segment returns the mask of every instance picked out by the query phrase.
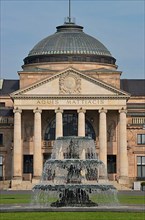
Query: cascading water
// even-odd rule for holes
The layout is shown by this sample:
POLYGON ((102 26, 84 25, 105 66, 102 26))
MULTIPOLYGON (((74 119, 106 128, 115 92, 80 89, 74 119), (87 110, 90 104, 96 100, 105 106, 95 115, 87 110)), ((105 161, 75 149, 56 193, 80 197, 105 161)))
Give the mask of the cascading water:
POLYGON ((109 184, 107 177, 107 173, 103 162, 97 159, 96 151, 95 147, 94 142, 91 138, 87 137, 71 137, 63 137, 59 138, 54 142, 54 146, 52 152, 51 159, 48 159, 45 163, 40 183, 33 187, 33 194, 32 203, 40 206, 63 207, 92 207, 100 205, 114 205, 118 204, 117 195, 117 191, 114 186, 109 184))

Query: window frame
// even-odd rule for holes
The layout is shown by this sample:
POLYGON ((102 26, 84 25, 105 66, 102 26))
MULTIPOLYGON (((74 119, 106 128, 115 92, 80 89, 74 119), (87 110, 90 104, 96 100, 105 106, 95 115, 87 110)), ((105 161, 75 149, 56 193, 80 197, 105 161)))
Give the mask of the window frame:
POLYGON ((137 145, 145 145, 145 134, 137 134, 137 145))
POLYGON ((0 159, 1 157, 0 162, 0 169, 1 171, 0 180, 3 180, 3 155, 0 155, 0 159))
POLYGON ((117 155, 107 155, 107 170, 108 174, 116 174, 117 172, 117 155))
POLYGON ((4 135, 1 131, 0 133, 0 146, 3 146, 4 144, 4 135))
POLYGON ((27 154, 29 155, 23 155, 23 174, 27 174, 32 173, 33 175, 33 155, 29 154, 31 155, 27 154))
MULTIPOLYGON (((78 134, 78 117, 77 113, 67 113, 67 112, 63 114, 63 136, 77 136, 78 134)), ((55 140, 55 135, 56 123, 56 119, 54 116, 48 125, 45 131, 44 138, 44 140, 49 141, 55 140)), ((96 140, 96 135, 95 131, 91 122, 86 118, 85 121, 85 136, 90 137, 94 140, 96 140)))
POLYGON ((137 179, 145 179, 145 156, 137 156, 136 160, 137 158, 137 179), (139 173, 140 171, 140 175, 138 175, 139 173), (144 172, 144 176, 143 174, 144 172))

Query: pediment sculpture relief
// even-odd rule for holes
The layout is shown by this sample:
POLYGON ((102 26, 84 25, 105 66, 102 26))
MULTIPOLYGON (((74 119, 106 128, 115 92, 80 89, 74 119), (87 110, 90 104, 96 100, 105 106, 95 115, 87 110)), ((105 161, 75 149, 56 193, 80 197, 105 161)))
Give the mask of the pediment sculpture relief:
POLYGON ((81 92, 81 80, 80 76, 79 76, 74 73, 70 71, 60 76, 59 81, 59 88, 60 94, 80 94, 81 92))

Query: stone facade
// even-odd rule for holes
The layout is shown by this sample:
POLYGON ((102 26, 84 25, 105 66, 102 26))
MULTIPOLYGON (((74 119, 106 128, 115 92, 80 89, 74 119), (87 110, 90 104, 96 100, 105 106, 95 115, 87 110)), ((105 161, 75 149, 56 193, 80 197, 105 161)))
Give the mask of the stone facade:
MULTIPOLYGON (((91 62, 76 62, 57 62, 25 64, 22 71, 18 72, 19 76, 19 89, 12 89, 12 91, 6 94, 2 93, 0 102, 2 113, 0 119, 0 177, 3 182, 7 180, 11 181, 11 187, 16 188, 23 188, 25 182, 34 184, 39 181, 45 160, 50 157, 53 145, 53 141, 58 137, 65 136, 89 136, 93 138, 95 142, 97 155, 104 163, 108 171, 109 180, 118 182, 121 184, 132 185, 133 181, 140 179, 141 180, 145 179, 145 131, 144 127, 145 121, 145 93, 142 95, 133 95, 121 89, 121 71, 117 71, 117 66, 114 64, 91 62)), ((3 82, 0 90, 3 91, 3 82)))
POLYGON ((3 144, 0 148, 3 159, 3 180, 12 180, 12 184, 16 185, 24 181, 36 182, 41 176, 43 164, 46 158, 50 155, 53 145, 53 139, 46 138, 46 132, 52 119, 56 118, 55 133, 55 138, 59 137, 64 135, 63 116, 65 114, 74 113, 78 119, 77 132, 78 136, 90 135, 85 132, 86 122, 90 123, 95 135, 96 150, 99 158, 104 162, 109 171, 108 176, 110 180, 117 180, 123 184, 128 184, 129 180, 134 181, 137 177, 137 156, 144 156, 145 145, 137 145, 137 134, 145 134, 142 126, 144 123, 144 116, 137 122, 138 118, 131 117, 128 113, 132 109, 127 110, 128 104, 137 103, 144 104, 142 97, 130 98, 129 94, 111 85, 111 83, 107 83, 97 77, 92 76, 68 66, 68 68, 63 71, 58 72, 54 74, 36 82, 11 94, 11 98, 2 99, 6 101, 6 105, 13 108, 14 116, 11 120, 11 124, 1 122, 1 132, 3 135, 3 144), (28 164, 28 171, 26 164, 27 162, 32 164, 28 164))

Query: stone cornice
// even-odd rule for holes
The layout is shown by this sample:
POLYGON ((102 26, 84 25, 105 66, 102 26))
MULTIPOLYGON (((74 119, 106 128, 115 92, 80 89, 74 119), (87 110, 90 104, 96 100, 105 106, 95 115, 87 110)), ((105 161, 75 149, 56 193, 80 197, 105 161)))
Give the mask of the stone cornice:
POLYGON ((117 99, 115 100, 122 99, 127 99, 127 97, 122 95, 93 95, 95 96, 91 95, 93 96, 84 95, 80 96, 74 95, 62 95, 64 96, 60 95, 59 96, 57 95, 50 96, 48 95, 23 95, 25 96, 21 95, 19 95, 12 98, 17 99, 22 99, 20 100, 26 99, 24 100, 29 99, 59 99, 57 100, 64 99, 110 99, 110 100, 114 99, 112 100, 117 99))

